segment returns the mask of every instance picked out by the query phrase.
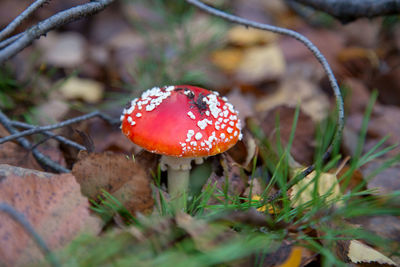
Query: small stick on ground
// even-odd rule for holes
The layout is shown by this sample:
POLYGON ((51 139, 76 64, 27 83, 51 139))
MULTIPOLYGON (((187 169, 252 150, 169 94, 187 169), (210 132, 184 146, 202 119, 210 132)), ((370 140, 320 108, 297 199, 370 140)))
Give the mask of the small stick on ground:
MULTIPOLYGON (((26 149, 33 152, 32 153, 33 155, 39 164, 46 170, 48 169, 57 173, 65 173, 70 172, 70 170, 66 168, 55 162, 40 152, 35 148, 32 149, 32 146, 30 142, 25 138, 20 137, 16 139, 19 144, 26 149)), ((0 109, 0 123, 12 134, 17 134, 18 132, 12 125, 10 120, 0 109)))
POLYGON ((108 122, 112 124, 120 123, 118 119, 114 119, 98 111, 95 111, 81 116, 66 120, 55 124, 43 126, 40 126, 16 133, 14 133, 8 136, 1 138, 0 139, 0 144, 17 139, 18 138, 38 133, 42 133, 46 131, 53 130, 59 128, 65 127, 65 126, 86 120, 87 120, 94 117, 99 117, 108 122))

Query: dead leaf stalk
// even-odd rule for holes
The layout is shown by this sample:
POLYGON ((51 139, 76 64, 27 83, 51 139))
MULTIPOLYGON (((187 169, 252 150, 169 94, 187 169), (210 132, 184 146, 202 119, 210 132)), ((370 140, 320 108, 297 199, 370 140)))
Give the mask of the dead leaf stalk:
POLYGON ((11 206, 6 203, 0 203, 0 211, 5 213, 9 215, 13 220, 20 224, 23 228, 31 237, 35 242, 42 252, 51 265, 51 266, 56 267, 61 266, 61 265, 56 258, 51 252, 49 248, 42 238, 40 236, 35 230, 28 220, 26 219, 24 215, 16 210, 11 206))

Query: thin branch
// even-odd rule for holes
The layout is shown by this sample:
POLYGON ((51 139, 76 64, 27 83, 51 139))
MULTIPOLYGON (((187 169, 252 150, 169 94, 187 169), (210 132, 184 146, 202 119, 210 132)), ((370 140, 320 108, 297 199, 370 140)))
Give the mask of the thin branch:
POLYGON ((51 265, 51 266, 56 267, 61 266, 56 257, 52 254, 50 250, 44 241, 40 236, 35 230, 28 220, 25 218, 24 214, 21 213, 14 209, 13 207, 6 203, 0 203, 0 211, 1 211, 8 214, 12 219, 20 224, 23 228, 31 237, 35 242, 51 265))
POLYGON ((0 32, 0 40, 2 40, 10 34, 26 19, 36 10, 49 0, 37 0, 32 4, 19 15, 9 24, 1 31, 0 32))
MULTIPOLYGON (((337 125, 335 134, 331 143, 327 150, 323 156, 323 161, 328 159, 334 147, 338 145, 340 142, 344 125, 344 109, 342 96, 335 77, 326 59, 319 50, 309 39, 295 31, 270 25, 256 22, 241 18, 224 12, 209 6, 197 0, 185 0, 189 3, 201 9, 206 12, 215 16, 220 17, 228 21, 240 24, 245 26, 273 32, 291 37, 303 43, 313 54, 320 63, 328 77, 329 81, 334 93, 336 99, 337 119, 337 125)), ((297 180, 308 175, 315 169, 315 165, 313 164, 296 177, 293 179, 297 180)))
MULTIPOLYGON (((39 164, 45 169, 49 169, 55 172, 60 173, 65 173, 70 172, 70 170, 60 165, 44 155, 36 149, 32 149, 31 143, 25 138, 16 138, 17 142, 23 147, 28 150, 31 150, 33 155, 39 164)), ((7 116, 0 110, 0 123, 12 134, 16 134, 19 132, 12 126, 11 122, 7 116)))
POLYGON ((19 33, 6 39, 0 42, 0 49, 1 49, 9 45, 14 42, 19 38, 21 37, 23 33, 19 33))
POLYGON ((68 23, 97 13, 101 11, 113 2, 115 0, 97 0, 62 11, 41 22, 27 30, 17 40, 1 50, 0 51, 0 64, 15 55, 23 49, 29 45, 36 39, 53 29, 59 27, 68 23))
POLYGON ((339 20, 343 23, 347 23, 355 20, 359 18, 365 17, 370 18, 379 16, 400 14, 400 0, 350 0, 352 1, 346 0, 291 0, 299 3, 313 8, 317 10, 325 12, 333 16, 339 20))
MULTIPOLYGON (((75 148, 79 150, 86 150, 86 147, 80 144, 70 140, 62 136, 57 135, 49 131, 43 131, 41 133, 58 141, 61 143, 62 143, 75 148)), ((13 126, 22 128, 26 129, 30 129, 38 127, 38 126, 31 125, 26 123, 15 121, 11 121, 11 123, 13 126)))
POLYGON ((99 117, 107 121, 111 124, 114 124, 119 123, 119 120, 110 118, 110 117, 98 111, 94 111, 96 112, 89 113, 85 115, 66 120, 62 122, 50 125, 44 126, 38 126, 21 132, 15 133, 5 137, 1 138, 0 139, 0 144, 17 139, 18 138, 38 133, 41 133, 45 131, 48 131, 64 127, 68 125, 82 121, 87 120, 94 117, 99 117))

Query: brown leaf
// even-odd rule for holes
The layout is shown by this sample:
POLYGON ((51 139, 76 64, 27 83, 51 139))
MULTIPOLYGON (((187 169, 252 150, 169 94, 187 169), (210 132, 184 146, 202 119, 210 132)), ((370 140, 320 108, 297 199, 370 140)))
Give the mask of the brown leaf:
POLYGON ((370 94, 367 88, 363 82, 357 79, 353 78, 348 78, 343 81, 343 82, 348 89, 348 92, 346 92, 345 105, 345 109, 346 109, 348 113, 364 113, 365 110, 370 98, 370 94))
POLYGON ((256 142, 254 138, 249 131, 245 130, 242 131, 243 135, 243 138, 233 147, 226 152, 234 159, 234 161, 237 163, 248 171, 251 171, 253 166, 252 162, 254 157, 256 157, 258 153, 258 150, 256 142))
MULTIPOLYGON (((364 153, 370 149, 386 136, 389 136, 383 147, 400 144, 400 108, 393 106, 385 106, 375 105, 368 127, 367 138, 364 147, 364 153)), ((378 194, 387 193, 400 189, 400 185, 399 172, 400 164, 396 163, 375 175, 368 183, 367 189, 378 188, 377 192, 378 194)), ((346 127, 348 127, 348 131, 353 132, 352 134, 344 134, 344 142, 346 145, 348 151, 354 151, 354 147, 351 147, 357 139, 356 136, 361 127, 362 115, 358 114, 353 114, 347 118, 346 127)), ((398 147, 382 156, 381 158, 375 159, 362 166, 360 170, 364 177, 368 177, 379 167, 388 159, 399 153, 400 150, 398 147)))
MULTIPOLYGON (((216 186, 216 190, 223 191, 227 190, 227 194, 231 196, 236 196, 240 195, 244 192, 246 185, 245 181, 242 177, 239 165, 226 153, 221 155, 220 160, 223 170, 222 176, 214 172, 210 176, 203 186, 203 191, 209 186, 216 186)), ((209 204, 214 203, 219 203, 219 200, 213 197, 209 199, 209 204)))
POLYGON ((257 112, 262 112, 269 111, 277 107, 284 105, 292 107, 295 107, 300 104, 300 109, 314 121, 319 122, 327 116, 330 104, 327 96, 314 84, 309 81, 297 76, 288 76, 273 94, 260 98, 255 107, 257 112))
MULTIPOLYGON (((32 155, 31 152, 23 148, 17 144, 12 142, 8 142, 0 145, 0 163, 32 169, 43 170, 32 155)), ((0 137, 7 136, 10 134, 4 129, 2 125, 0 125, 0 137)))
MULTIPOLYGON (((304 113, 300 111, 295 134, 291 150, 291 155, 298 161, 303 164, 310 164, 313 162, 314 148, 314 136, 315 128, 314 123, 310 117, 304 113)), ((265 134, 272 143, 276 143, 276 135, 277 131, 275 126, 276 116, 279 115, 280 123, 279 122, 280 130, 280 136, 283 147, 287 145, 289 140, 295 112, 295 109, 287 106, 279 106, 269 112, 263 121, 261 126, 265 134)))
MULTIPOLYGON (((51 250, 59 249, 67 244, 74 238, 82 232, 96 234, 100 231, 101 225, 100 219, 90 215, 89 210, 89 205, 87 199, 81 195, 79 185, 75 180, 74 176, 70 174, 64 174, 58 175, 26 169, 1 164, 0 167, 0 202, 8 203, 18 211, 23 213, 37 232, 44 240, 51 250)), ((5 214, 1 214, 0 219, 0 257, 6 266, 19 266, 36 263, 43 260, 41 252, 21 226, 5 214)))
MULTIPOLYGON (((345 166, 337 173, 337 177, 341 186, 346 185, 344 184, 348 183, 346 188, 342 188, 343 190, 343 192, 347 192, 359 186, 364 182, 364 178, 362 174, 359 170, 355 170, 351 175, 351 177, 346 177, 344 180, 342 177, 350 168, 349 166, 345 166)), ((365 184, 361 187, 362 191, 366 189, 365 184)))
POLYGON ((100 195, 102 189, 106 190, 118 199, 134 216, 136 212, 149 213, 153 206, 154 202, 150 185, 150 180, 143 168, 125 155, 121 154, 117 154, 110 152, 88 154, 83 151, 81 151, 72 171, 81 187, 82 193, 87 197, 95 199, 100 195))

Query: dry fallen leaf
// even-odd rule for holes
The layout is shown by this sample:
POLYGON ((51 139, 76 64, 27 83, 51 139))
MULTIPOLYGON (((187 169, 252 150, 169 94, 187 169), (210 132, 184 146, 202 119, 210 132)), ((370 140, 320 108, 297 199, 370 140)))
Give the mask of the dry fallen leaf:
MULTIPOLYGON (((305 249, 301 247, 295 246, 288 241, 283 241, 283 244, 277 248, 274 252, 268 253, 264 255, 258 255, 256 258, 262 259, 261 265, 259 262, 257 262, 258 265, 265 267, 297 267, 302 264, 303 256, 308 256, 309 253, 305 249)), ((255 262, 250 266, 256 265, 255 262)), ((256 259, 253 260, 257 261, 256 259)))
POLYGON ((271 95, 260 98, 255 107, 257 112, 265 112, 282 105, 286 105, 291 107, 295 107, 300 104, 300 109, 305 113, 311 117, 313 121, 319 122, 327 116, 329 110, 330 104, 328 97, 314 84, 300 77, 288 76, 282 83, 276 91, 271 95))
POLYGON ((214 64, 225 72, 232 73, 237 69, 240 64, 243 57, 243 50, 238 48, 227 48, 215 51, 211 54, 211 59, 214 64))
MULTIPOLYGON (((37 232, 44 240, 51 250, 60 249, 81 233, 92 234, 97 234, 101 228, 101 223, 100 219, 90 215, 89 210, 89 204, 87 199, 81 195, 80 188, 73 175, 69 174, 54 175, 54 174, 30 170, 2 164, 0 166, 0 202, 5 202, 24 214, 26 218, 32 225, 37 232)), ((0 265, 11 266, 20 266, 31 265, 44 260, 42 254, 30 237, 18 223, 14 221, 3 212, 0 217, 0 265)))
POLYGON ((43 61, 47 63, 56 67, 63 67, 70 68, 77 67, 84 62, 85 58, 85 50, 86 40, 81 34, 74 32, 58 33, 52 32, 47 34, 46 38, 41 38, 38 42, 39 47, 41 47, 44 53, 43 61))
MULTIPOLYGON (((318 178, 318 184, 316 178, 315 180, 316 172, 314 171, 305 177, 292 187, 289 191, 289 197, 291 201, 291 207, 297 207, 310 201, 313 199, 314 189, 317 182, 318 188, 318 196, 325 196, 325 201, 333 201, 341 196, 340 187, 337 178, 335 174, 327 173, 321 173, 318 178)), ((343 202, 337 202, 335 204, 339 204, 343 202)), ((294 172, 297 173, 297 171, 294 172)))
POLYGON ((241 132, 243 133, 243 138, 233 147, 226 152, 233 158, 235 162, 248 171, 251 171, 253 166, 252 162, 253 162, 254 157, 256 157, 258 153, 258 150, 256 142, 254 138, 251 134, 250 132, 245 129, 241 132))
POLYGON ((211 224, 199 219, 195 219, 189 215, 185 213, 178 213, 175 218, 177 226, 185 230, 190 236, 193 240, 197 248, 201 251, 209 251, 216 247, 220 244, 226 242, 235 235, 235 232, 228 227, 221 224, 211 224))
POLYGON ((117 154, 109 152, 99 153, 93 153, 89 154, 82 150, 78 156, 78 160, 73 167, 72 172, 81 186, 82 193, 89 198, 96 199, 101 193, 102 189, 106 190, 119 200, 134 216, 136 212, 146 213, 151 212, 154 202, 150 185, 150 180, 147 174, 142 167, 135 163, 133 159, 121 154, 117 154))
MULTIPOLYGON (((203 191, 210 187, 215 186, 216 190, 214 193, 217 193, 217 191, 225 191, 226 189, 228 195, 233 196, 239 196, 244 192, 246 185, 242 176, 240 168, 238 164, 231 158, 229 154, 223 153, 220 157, 220 163, 223 169, 223 173, 221 176, 213 171, 203 186, 203 191)), ((219 203, 221 198, 224 196, 214 196, 209 199, 208 204, 214 204, 219 203)))
POLYGON ((398 266, 396 263, 376 250, 356 240, 341 240, 337 241, 339 251, 338 256, 343 260, 347 262, 351 262, 357 264, 373 264, 373 266, 383 266, 387 265, 392 266, 398 266))
MULTIPOLYGON (((308 115, 301 111, 300 111, 297 123, 297 126, 290 152, 294 159, 302 164, 311 164, 313 161, 314 152, 315 126, 313 121, 308 115)), ((288 144, 295 114, 295 108, 284 106, 280 106, 275 108, 269 112, 262 122, 261 126, 266 136, 272 144, 276 144, 277 137, 276 120, 277 116, 279 116, 279 133, 283 148, 288 144)))
MULTIPOLYGON (((382 147, 397 145, 400 141, 400 108, 395 106, 386 106, 376 105, 371 116, 368 126, 367 137, 364 147, 364 153, 368 151, 386 136, 388 138, 382 147)), ((382 194, 389 193, 400 189, 400 185, 399 172, 400 164, 395 163, 371 177, 375 170, 384 164, 386 160, 390 159, 398 154, 400 150, 396 147, 379 158, 373 160, 362 166, 360 170, 363 176, 368 179, 367 189, 377 189, 373 193, 382 194)), ((347 129, 344 136, 344 142, 346 150, 353 153, 355 150, 355 143, 358 139, 358 134, 361 127, 363 116, 362 114, 351 114, 347 119, 346 125, 347 129)))
POLYGON ((38 164, 30 151, 28 151, 17 144, 10 142, 6 142, 8 143, 1 144, 0 147, 0 163, 5 164, 27 168, 38 170, 43 170, 39 164, 38 164))
POLYGON ((243 58, 240 64, 236 70, 236 75, 238 79, 242 82, 252 84, 256 84, 260 83, 264 81, 271 81, 276 80, 282 77, 285 72, 286 66, 285 60, 283 56, 282 52, 280 48, 277 44, 271 44, 265 46, 248 48, 244 51, 243 58))
POLYGON ((63 83, 59 89, 65 98, 69 100, 72 99, 81 99, 89 103, 96 103, 100 101, 103 97, 104 85, 101 83, 93 80, 74 77, 71 77, 63 83))
POLYGON ((251 46, 263 44, 267 44, 273 42, 277 39, 278 35, 274 33, 262 30, 251 28, 247 28, 243 26, 233 26, 228 32, 228 41, 234 45, 243 46, 251 46))

